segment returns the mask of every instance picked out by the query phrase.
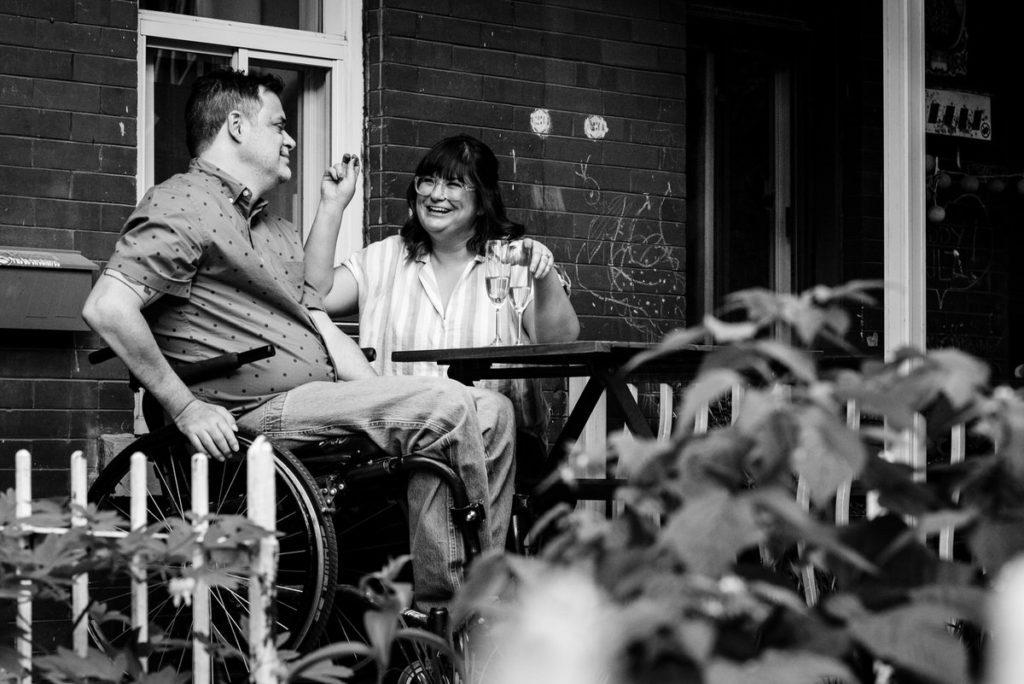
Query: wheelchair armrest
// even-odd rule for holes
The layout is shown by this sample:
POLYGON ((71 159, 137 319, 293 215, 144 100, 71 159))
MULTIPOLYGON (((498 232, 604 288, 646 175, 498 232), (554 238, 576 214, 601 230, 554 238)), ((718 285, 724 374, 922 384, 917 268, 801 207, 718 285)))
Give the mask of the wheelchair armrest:
POLYGON ((116 357, 115 353, 110 347, 102 347, 89 353, 87 358, 92 366, 112 359, 116 357))
MULTIPOLYGON (((197 362, 187 363, 171 364, 174 371, 186 385, 192 385, 201 381, 224 376, 246 364, 274 356, 277 350, 271 344, 239 352, 227 353, 197 362)), ((95 350, 88 355, 89 363, 96 364, 115 358, 115 353, 108 347, 95 350)), ((132 375, 129 380, 129 385, 133 391, 138 390, 140 386, 137 379, 132 375)))
POLYGON ((271 345, 260 347, 236 353, 227 353, 201 361, 183 364, 171 364, 175 371, 186 385, 191 385, 201 381, 224 376, 246 364, 274 356, 277 350, 271 345))

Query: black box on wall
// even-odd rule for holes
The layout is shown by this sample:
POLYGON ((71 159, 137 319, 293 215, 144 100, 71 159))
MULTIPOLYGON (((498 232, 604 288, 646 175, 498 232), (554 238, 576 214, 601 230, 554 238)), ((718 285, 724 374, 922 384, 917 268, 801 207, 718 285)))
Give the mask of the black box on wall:
POLYGON ((0 246, 0 329, 56 330, 85 331, 90 329, 81 317, 82 306, 92 286, 94 273, 99 267, 76 251, 64 250, 10 248, 0 246))

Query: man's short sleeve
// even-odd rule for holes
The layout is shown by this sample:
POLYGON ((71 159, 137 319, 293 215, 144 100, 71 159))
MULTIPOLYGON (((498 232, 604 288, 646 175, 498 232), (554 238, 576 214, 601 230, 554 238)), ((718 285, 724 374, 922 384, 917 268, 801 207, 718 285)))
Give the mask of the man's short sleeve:
POLYGON ((128 219, 107 268, 122 273, 163 294, 179 297, 188 297, 193 279, 204 250, 198 219, 191 211, 178 211, 177 206, 182 203, 172 193, 151 191, 128 219))
POLYGON ((303 291, 301 301, 302 305, 309 309, 326 311, 322 296, 317 289, 308 282, 303 282, 303 291))

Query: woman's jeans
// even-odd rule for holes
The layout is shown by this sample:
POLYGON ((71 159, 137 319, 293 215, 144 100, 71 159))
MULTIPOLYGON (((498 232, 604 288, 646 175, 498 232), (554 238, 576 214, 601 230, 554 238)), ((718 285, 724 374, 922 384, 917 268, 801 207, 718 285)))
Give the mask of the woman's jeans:
MULTIPOLYGON (((483 505, 486 520, 479 539, 482 550, 504 547, 511 509, 514 481, 515 426, 512 404, 505 396, 442 378, 403 376, 339 382, 311 382, 277 396, 238 418, 238 425, 262 434, 285 447, 347 435, 364 435, 391 455, 422 455, 445 462, 460 475, 469 500, 483 505)), ((446 486, 432 474, 411 474, 408 489, 410 537, 416 604, 422 609, 447 604, 462 581, 465 561, 463 545, 452 518, 452 497, 446 486)))

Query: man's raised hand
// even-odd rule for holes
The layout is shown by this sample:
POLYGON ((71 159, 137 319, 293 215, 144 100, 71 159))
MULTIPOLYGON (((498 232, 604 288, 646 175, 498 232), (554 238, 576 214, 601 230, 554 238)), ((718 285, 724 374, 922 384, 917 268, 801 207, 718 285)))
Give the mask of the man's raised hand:
POLYGON ((354 194, 357 180, 360 170, 360 161, 357 155, 345 154, 340 163, 336 163, 326 169, 323 175, 321 189, 321 200, 329 202, 337 202, 343 207, 347 206, 354 194))

